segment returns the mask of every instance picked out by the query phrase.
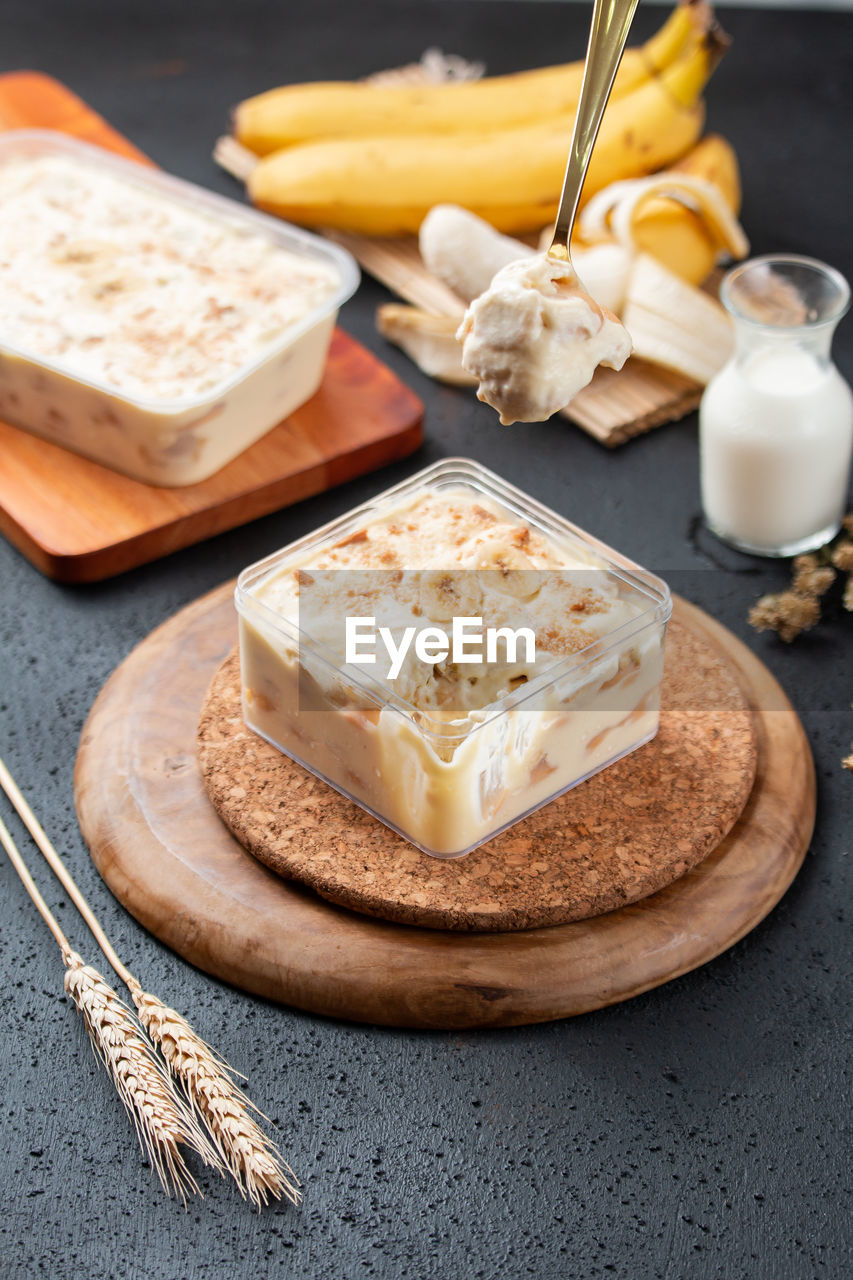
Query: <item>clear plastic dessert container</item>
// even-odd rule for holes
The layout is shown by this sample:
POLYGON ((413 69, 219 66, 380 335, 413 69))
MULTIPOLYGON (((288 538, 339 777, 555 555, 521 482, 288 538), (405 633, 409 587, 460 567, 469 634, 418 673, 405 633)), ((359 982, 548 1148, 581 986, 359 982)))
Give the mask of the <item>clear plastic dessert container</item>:
MULTIPOLYGON (((472 461, 454 458, 434 465, 324 527, 243 570, 234 595, 239 616, 243 716, 248 727, 431 856, 460 857, 650 740, 657 732, 665 634, 672 603, 666 583, 472 461), (502 600, 506 616, 537 624, 546 645, 541 664, 523 666, 531 652, 502 650, 504 662, 488 667, 436 663, 427 678, 408 670, 408 683, 397 687, 374 666, 357 665, 335 631, 324 630, 322 598, 362 614, 375 577, 353 578, 352 556, 365 546, 376 547, 377 568, 388 562, 387 579, 395 602, 433 600, 437 582, 467 609, 476 576, 484 613, 502 600), (395 545, 421 548, 415 576, 402 555, 386 560, 395 545), (420 696, 438 687, 455 691, 446 705, 420 696), (320 610, 311 608, 311 591, 320 591, 320 610), (449 533, 442 548, 441 523, 445 515, 449 533), (549 601, 563 602, 552 620, 549 601)), ((436 616, 417 604, 413 612, 432 622, 436 616)))
MULTIPOLYGON (((300 310, 280 292, 282 315, 287 311, 288 323, 276 323, 253 347, 227 363, 216 354, 224 341, 238 341, 239 325, 214 327, 228 308, 216 298, 224 277, 202 261, 196 276, 210 285, 203 296, 191 281, 180 285, 187 307, 168 317, 178 333, 189 326, 195 347, 193 376, 171 390, 168 378, 158 387, 140 376, 131 358, 123 376, 119 352, 108 377, 92 373, 92 350, 117 340, 109 328, 115 305, 107 273, 101 277, 102 288, 86 295, 85 311, 59 317, 72 334, 67 350, 56 356, 27 346, 0 314, 0 415, 11 423, 144 483, 169 487, 194 484, 214 474, 312 396, 319 386, 339 306, 355 292, 360 277, 354 259, 343 248, 195 185, 51 131, 23 130, 0 133, 0 188, 5 166, 18 161, 68 165, 96 191, 96 182, 120 183, 131 230, 135 209, 158 207, 176 257, 175 280, 184 280, 193 264, 191 246, 182 250, 182 239, 197 226, 201 240, 216 236, 223 259, 230 247, 275 260, 278 280, 286 274, 286 262, 293 262, 296 280, 320 280, 312 299, 300 310), (95 332, 79 340, 90 345, 84 357, 73 341, 74 326, 86 335, 86 325, 95 332)), ((77 226, 73 212, 62 212, 59 234, 69 239, 84 270, 98 271, 112 250, 99 225, 77 226)), ((16 243, 13 225, 10 245, 0 240, 0 272, 25 269, 26 240, 16 243)), ((146 291, 170 282, 145 277, 144 270, 131 284, 142 300, 146 291)), ((260 330, 265 322, 261 295, 253 321, 260 330)), ((38 304, 49 308, 50 289, 46 284, 38 304)), ((58 320, 45 312, 46 327, 58 320)))

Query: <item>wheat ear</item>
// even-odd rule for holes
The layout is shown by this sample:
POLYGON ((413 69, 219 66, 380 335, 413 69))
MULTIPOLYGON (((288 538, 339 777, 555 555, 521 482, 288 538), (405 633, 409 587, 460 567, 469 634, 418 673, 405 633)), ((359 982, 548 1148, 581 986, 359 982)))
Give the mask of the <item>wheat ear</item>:
POLYGON ((139 1140, 167 1193, 173 1191, 186 1203, 187 1193, 199 1193, 198 1185, 186 1165, 180 1147, 182 1143, 207 1156, 206 1143, 194 1117, 175 1092, 172 1082, 157 1060, 149 1044, 140 1031, 130 1010, 94 968, 85 964, 77 953, 69 951, 62 956, 66 965, 65 990, 82 1016, 94 1051, 108 1072, 133 1123, 139 1140))
POLYGON ((248 1112, 254 1106, 231 1078, 228 1065, 196 1034, 184 1018, 153 995, 144 991, 135 979, 128 984, 140 1021, 184 1090, 204 1123, 211 1141, 244 1195, 259 1209, 272 1197, 299 1204, 301 1196, 295 1175, 248 1112))
POLYGON ((215 1160, 215 1155, 195 1119, 174 1088, 173 1083, 158 1062, 133 1015, 96 970, 86 965, 74 950, 39 891, 5 823, 0 818, 0 841, 29 895, 59 945, 66 968, 64 983, 66 992, 82 1016, 94 1050, 110 1076, 133 1123, 140 1142, 167 1193, 173 1189, 186 1205, 186 1195, 199 1189, 187 1167, 180 1147, 186 1145, 215 1160))
POLYGON ((0 758, 0 783, 33 839, 88 926, 110 964, 131 993, 140 1020, 153 1043, 157 1045, 174 1079, 180 1082, 189 1104, 205 1129, 196 1124, 202 1153, 207 1162, 231 1172, 244 1196, 260 1209, 270 1197, 287 1199, 296 1204, 302 1199, 294 1173, 248 1112, 257 1109, 231 1079, 231 1068, 195 1033, 185 1018, 146 991, 118 956, 97 919, 5 765, 0 758))

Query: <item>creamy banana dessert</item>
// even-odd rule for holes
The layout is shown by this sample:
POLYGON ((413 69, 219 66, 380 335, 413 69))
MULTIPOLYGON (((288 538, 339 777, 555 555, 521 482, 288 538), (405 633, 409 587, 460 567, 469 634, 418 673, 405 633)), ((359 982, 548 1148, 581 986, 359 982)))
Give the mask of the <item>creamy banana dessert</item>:
POLYGON ((463 343, 462 366, 479 379, 478 398, 496 408, 504 425, 517 421, 542 421, 568 404, 591 380, 600 363, 619 371, 631 353, 631 338, 619 319, 582 290, 572 266, 538 253, 508 264, 496 273, 487 290, 469 305, 457 336, 463 343))
POLYGON ((68 371, 147 400, 190 400, 226 380, 338 289, 338 275, 324 262, 304 258, 196 210, 179 206, 152 191, 131 191, 118 177, 60 155, 16 158, 0 166, 0 314, 7 336, 32 353, 61 363, 68 371))
POLYGON ((548 534, 495 494, 472 488, 462 463, 458 481, 433 487, 428 480, 380 503, 362 517, 342 522, 327 536, 286 550, 241 574, 238 592, 244 718, 248 726, 323 777, 429 853, 457 857, 655 734, 662 665, 663 626, 654 602, 610 568, 603 557, 577 537, 548 534))
POLYGON ((161 484, 190 483, 217 469, 310 395, 319 378, 343 282, 334 253, 305 251, 304 237, 291 246, 267 233, 238 207, 199 191, 197 200, 187 197, 185 185, 66 142, 16 146, 0 139, 0 411, 16 423, 145 481, 161 484), (247 387, 240 380, 272 360, 279 366, 247 387))

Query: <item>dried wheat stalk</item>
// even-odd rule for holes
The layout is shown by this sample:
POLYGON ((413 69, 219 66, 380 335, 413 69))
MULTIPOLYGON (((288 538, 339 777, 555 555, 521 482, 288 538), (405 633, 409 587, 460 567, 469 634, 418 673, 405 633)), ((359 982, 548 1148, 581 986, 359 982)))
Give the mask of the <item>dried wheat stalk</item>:
POLYGON ((187 1144, 210 1162, 209 1146, 194 1117, 175 1091, 168 1074, 164 1072, 129 1009, 95 969, 85 963, 75 951, 62 953, 66 968, 64 988, 83 1018, 94 1051, 109 1074, 132 1121, 139 1140, 168 1195, 173 1190, 185 1203, 188 1193, 199 1193, 199 1187, 186 1165, 180 1147, 187 1144))
MULTIPOLYGON (((229 1170, 244 1196, 260 1209, 270 1198, 286 1198, 297 1205, 301 1198, 295 1175, 248 1112, 256 1109, 228 1074, 232 1069, 192 1029, 188 1021, 153 995, 144 991, 136 978, 119 958, 85 898, 0 758, 0 783, 52 870, 82 916, 112 967, 130 990, 139 1018, 151 1040, 159 1048, 171 1076, 163 1070, 129 1010, 97 973, 79 961, 41 897, 16 849, 15 856, 3 837, 4 826, 0 820, 0 834, 15 867, 64 952, 76 962, 66 975, 66 988, 87 1021, 91 1036, 93 1025, 100 1030, 94 1045, 111 1074, 137 1126, 147 1150, 155 1130, 144 1104, 145 1094, 138 1089, 139 1078, 119 1052, 119 1025, 129 1034, 131 1027, 174 1101, 190 1142, 213 1167, 229 1170), (173 1080, 179 1082, 189 1104, 189 1109, 173 1086, 173 1080), (87 993, 86 1010, 76 994, 87 993), (149 1128, 140 1130, 141 1115, 149 1128), (128 1095, 125 1091, 132 1079, 135 1084, 128 1095), (126 1097, 135 1099, 132 1110, 126 1097)), ((165 1187, 164 1172, 176 1186, 198 1187, 185 1169, 185 1183, 175 1183, 172 1165, 164 1153, 162 1165, 155 1165, 165 1187)))
POLYGON ((231 1079, 228 1066, 193 1030, 185 1019, 154 996, 143 991, 135 979, 128 985, 141 1022, 196 1109, 218 1154, 237 1182, 242 1194, 260 1209, 271 1197, 288 1199, 297 1205, 302 1195, 292 1171, 249 1113, 252 1103, 231 1079))
POLYGON ((174 1088, 171 1080, 159 1063, 130 1010, 94 969, 86 965, 72 947, 36 886, 5 823, 0 818, 0 840, 29 895, 59 945, 66 968, 64 988, 84 1020, 94 1050, 108 1072, 131 1119, 140 1142, 167 1193, 173 1190, 186 1203, 186 1194, 199 1189, 187 1167, 180 1147, 185 1145, 195 1149, 207 1159, 218 1159, 200 1127, 174 1088))

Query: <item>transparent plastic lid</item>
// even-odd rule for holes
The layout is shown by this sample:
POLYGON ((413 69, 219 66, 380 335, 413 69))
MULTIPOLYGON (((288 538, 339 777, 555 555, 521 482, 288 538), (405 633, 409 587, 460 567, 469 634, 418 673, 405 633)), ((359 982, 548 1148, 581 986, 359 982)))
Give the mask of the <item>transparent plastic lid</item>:
MULTIPOLYGON (((266 636, 271 643, 293 655, 322 683, 344 687, 366 707, 387 708, 411 722, 438 748, 451 746, 510 710, 537 710, 546 691, 583 682, 585 672, 653 627, 661 630, 671 614, 671 593, 664 582, 473 461, 452 457, 429 467, 319 529, 245 569, 239 576, 234 598, 240 616, 266 636), (603 575, 631 605, 631 618, 569 655, 551 660, 541 672, 487 704, 449 719, 438 719, 364 670, 344 663, 340 650, 323 643, 311 626, 281 615, 255 596, 259 589, 289 569, 312 569, 312 560, 370 522, 418 495, 465 493, 486 498, 512 518, 541 533, 553 545, 585 563, 592 573, 603 575)), ((448 568, 436 562, 436 570, 448 568)))
POLYGON ((129 187, 153 193, 234 230, 267 238, 271 247, 323 262, 335 271, 339 284, 334 293, 281 333, 274 341, 262 346, 244 365, 197 395, 172 399, 149 399, 126 392, 118 383, 93 379, 61 361, 17 345, 12 336, 3 333, 0 319, 0 349, 99 391, 108 393, 149 412, 168 414, 202 405, 222 396, 264 364, 280 355, 325 317, 333 313, 356 291, 361 276, 354 258, 341 246, 177 177, 114 154, 55 131, 30 129, 0 131, 0 168, 10 160, 22 157, 53 155, 65 157, 118 178, 129 187))

